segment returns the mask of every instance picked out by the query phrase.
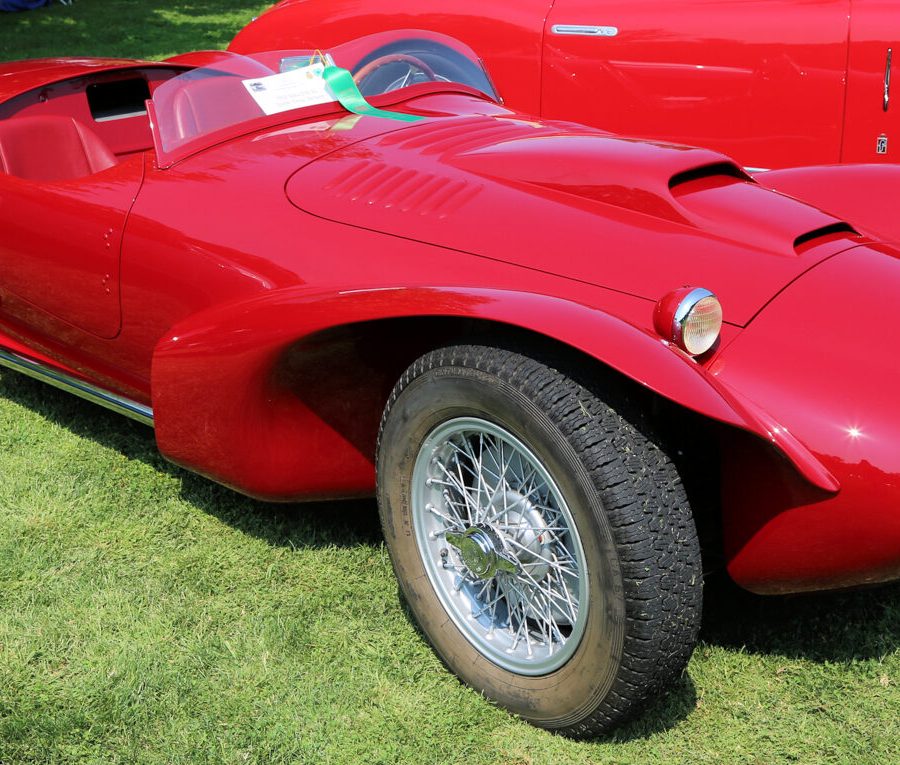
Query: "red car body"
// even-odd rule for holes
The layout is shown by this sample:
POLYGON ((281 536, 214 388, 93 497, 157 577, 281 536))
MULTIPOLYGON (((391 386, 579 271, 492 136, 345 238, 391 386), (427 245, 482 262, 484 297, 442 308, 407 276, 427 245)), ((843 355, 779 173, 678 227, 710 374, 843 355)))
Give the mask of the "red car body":
POLYGON ((900 104, 890 104, 890 75, 900 64, 900 13, 892 0, 756 0, 738 3, 715 0, 622 0, 600 3, 590 0, 496 0, 486 3, 450 0, 430 11, 414 0, 284 0, 248 26, 232 41, 232 50, 247 52, 285 47, 327 47, 373 32, 424 28, 460 39, 482 55, 506 106, 553 119, 569 119, 621 134, 703 146, 725 153, 751 168, 774 168, 814 164, 896 162, 900 143, 900 104))
POLYGON ((0 282, 3 346, 152 408, 160 450, 174 461, 261 499, 290 500, 369 495, 374 490, 373 441, 391 365, 360 378, 345 356, 369 330, 391 347, 392 323, 433 316, 494 322, 550 337, 595 358, 692 410, 733 427, 763 438, 758 474, 745 463, 726 479, 724 510, 729 569, 738 582, 760 593, 845 586, 900 576, 900 517, 893 511, 899 478, 900 409, 892 388, 898 371, 891 318, 900 272, 896 251, 880 240, 900 239, 899 225, 853 193, 863 189, 875 199, 895 199, 900 170, 840 168, 764 174, 767 183, 806 196, 823 187, 867 238, 840 227, 840 219, 751 183, 717 154, 613 138, 581 129, 565 146, 552 138, 573 127, 535 124, 474 94, 422 85, 399 100, 406 109, 432 114, 449 145, 485 145, 476 160, 464 152, 427 152, 403 134, 427 129, 365 118, 345 130, 307 131, 302 126, 348 116, 333 104, 238 125, 164 170, 154 155, 146 116, 96 123, 84 95, 89 85, 139 75, 153 87, 183 69, 176 63, 64 60, 5 65, 0 113, 4 119, 62 113, 91 124, 117 157, 117 164, 97 175, 47 183, 0 174, 3 237, 0 282), (436 202, 422 200, 419 216, 356 204, 328 186, 355 162, 399 163, 425 178, 438 171, 477 188, 481 202, 466 207, 466 227, 448 226, 436 202), (699 364, 653 339, 652 307, 667 291, 686 283, 707 285, 724 304, 726 325, 719 349, 699 364), (489 148, 502 137, 535 139, 527 171, 489 148), (303 380, 303 396, 272 371, 284 367, 303 380), (295 358, 307 342, 316 345, 315 360, 295 358), (708 176, 670 183, 704 166, 708 176), (603 201, 585 177, 602 177, 603 201), (314 374, 324 363, 336 367, 326 379, 314 374), (753 497, 777 489, 778 502, 753 497))
MULTIPOLYGON (((476 338, 553 348, 593 376, 610 370, 666 411, 677 412, 675 434, 700 443, 699 482, 720 492, 724 557, 730 576, 755 593, 780 593, 854 586, 900 578, 900 410, 895 309, 900 280, 900 226, 893 212, 900 167, 786 169, 753 178, 715 151, 622 138, 566 122, 543 122, 506 108, 469 85, 432 79, 371 97, 372 105, 421 118, 414 123, 352 114, 336 102, 224 119, 215 77, 172 114, 163 113, 161 91, 180 75, 230 61, 223 53, 195 53, 166 61, 50 60, 6 64, 0 74, 0 363, 85 396, 154 426, 159 449, 169 460, 257 498, 290 501, 372 495, 376 484, 375 455, 380 418, 404 369, 425 352, 476 338), (653 317, 683 285, 706 288, 718 296, 725 317, 717 345, 692 357, 659 331, 653 317), (163 127, 177 122, 183 137, 167 142, 163 127), (148 115, 141 96, 153 95, 148 115)), ((405 38, 385 34, 333 50, 338 63, 352 70, 366 65, 372 51, 405 38)), ((464 46, 435 34, 415 33, 445 50, 454 67, 475 57, 464 46)))

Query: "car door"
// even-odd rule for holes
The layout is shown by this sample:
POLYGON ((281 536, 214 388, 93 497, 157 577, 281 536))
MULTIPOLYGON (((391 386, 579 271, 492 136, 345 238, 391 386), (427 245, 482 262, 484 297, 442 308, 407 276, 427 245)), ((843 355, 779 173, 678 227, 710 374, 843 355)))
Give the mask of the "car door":
POLYGON ((845 132, 841 160, 845 162, 900 162, 900 4, 895 0, 853 0, 852 5, 845 132))
POLYGON ((594 0, 557 0, 546 22, 542 79, 542 115, 583 121, 617 133, 705 146, 727 153, 749 167, 775 167, 840 161, 850 0, 621 0, 599 3, 594 0))
POLYGON ((121 325, 119 290, 119 260, 122 236, 127 216, 141 183, 144 158, 139 153, 95 175, 70 180, 47 182, 0 174, 0 297, 0 312, 40 334, 59 336, 70 333, 72 327, 103 338, 115 337, 121 325))

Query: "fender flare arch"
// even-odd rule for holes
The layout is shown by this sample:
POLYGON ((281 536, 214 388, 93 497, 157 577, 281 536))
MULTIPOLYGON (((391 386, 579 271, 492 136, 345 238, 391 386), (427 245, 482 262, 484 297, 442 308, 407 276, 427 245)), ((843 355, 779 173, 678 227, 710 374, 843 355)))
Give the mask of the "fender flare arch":
POLYGON ((547 295, 476 288, 397 287, 338 291, 292 288, 209 309, 179 322, 157 345, 152 358, 151 388, 158 448, 168 459, 249 495, 268 500, 323 499, 371 495, 374 484, 374 437, 387 394, 402 369, 422 352, 422 346, 378 336, 400 367, 358 364, 353 356, 363 348, 371 359, 383 355, 358 329, 390 326, 390 322, 471 321, 540 336, 593 359, 658 394, 702 416, 752 433, 774 445, 807 481, 827 491, 837 491, 839 485, 811 453, 759 409, 719 383, 703 367, 652 333, 595 308, 547 295))

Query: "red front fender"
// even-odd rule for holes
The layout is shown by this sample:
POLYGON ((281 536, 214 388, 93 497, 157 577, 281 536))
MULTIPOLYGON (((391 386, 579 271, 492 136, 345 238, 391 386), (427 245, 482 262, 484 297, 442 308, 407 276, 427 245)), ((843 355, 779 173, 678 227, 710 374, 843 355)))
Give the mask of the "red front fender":
MULTIPOLYGON (((707 417, 753 432, 779 448, 809 481, 828 491, 837 491, 837 482, 799 442, 708 375, 703 367, 663 342, 659 337, 598 310, 566 300, 534 294, 470 288, 399 288, 311 292, 299 288, 281 291, 203 312, 179 324, 155 349, 152 368, 153 404, 159 448, 169 459, 251 495, 270 500, 312 499, 369 494, 374 486, 374 434, 388 391, 396 378, 376 380, 386 369, 350 357, 380 353, 380 348, 361 348, 353 329, 384 320, 442 318, 475 319, 535 332, 581 351, 668 398, 707 417)), ((402 353, 404 337, 381 336, 379 341, 405 364, 413 360, 402 353)))

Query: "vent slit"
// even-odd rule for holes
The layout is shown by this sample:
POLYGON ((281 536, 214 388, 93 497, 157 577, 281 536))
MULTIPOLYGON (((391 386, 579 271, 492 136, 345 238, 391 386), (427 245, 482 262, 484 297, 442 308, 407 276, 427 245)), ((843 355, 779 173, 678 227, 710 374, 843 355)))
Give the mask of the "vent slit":
POLYGON ((425 215, 437 213, 442 209, 447 208, 449 202, 455 197, 459 195, 461 191, 465 190, 467 183, 460 181, 452 181, 447 184, 433 196, 428 205, 423 207, 421 214, 425 215))
POLYGON ((435 191, 441 188, 446 183, 445 179, 429 174, 422 174, 420 183, 398 202, 398 206, 401 212, 409 212, 413 210, 417 212, 421 212, 421 207, 435 191))
POLYGON ((859 236, 858 232, 846 222, 839 222, 815 229, 799 236, 795 239, 793 245, 796 250, 806 245, 815 240, 838 234, 847 234, 853 236, 859 236))
POLYGON ((756 182, 736 165, 730 162, 719 162, 702 166, 678 173, 670 178, 668 185, 670 190, 693 181, 711 177, 730 177, 741 181, 756 182))
POLYGON ((417 178, 417 172, 413 170, 407 169, 399 172, 391 179, 385 183, 382 187, 374 191, 370 199, 371 203, 389 207, 400 192, 407 184, 413 181, 417 178))
POLYGON ((337 196, 345 193, 347 189, 352 188, 354 184, 351 181, 353 177, 363 172, 369 167, 368 163, 353 166, 337 175, 334 179, 324 186, 324 190, 329 191, 336 190, 337 196))
POLYGON ((354 201, 360 198, 368 197, 374 193, 377 189, 381 188, 399 173, 399 168, 391 167, 384 165, 379 165, 376 173, 368 176, 360 180, 357 184, 352 198, 354 201))

